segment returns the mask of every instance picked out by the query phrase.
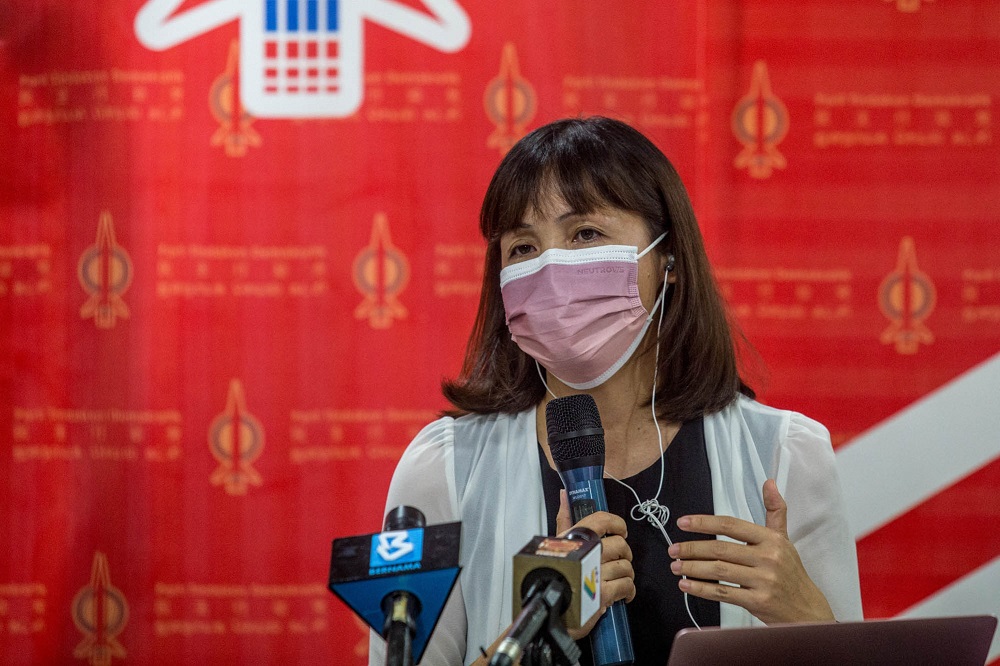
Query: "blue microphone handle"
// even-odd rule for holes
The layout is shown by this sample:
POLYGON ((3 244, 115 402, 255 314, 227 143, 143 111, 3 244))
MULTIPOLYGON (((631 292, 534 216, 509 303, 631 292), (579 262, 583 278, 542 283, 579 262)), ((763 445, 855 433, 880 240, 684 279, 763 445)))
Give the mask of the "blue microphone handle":
POLYGON ((595 665, 606 666, 634 664, 634 654, 628 622, 625 601, 620 600, 613 603, 602 618, 598 622, 591 636, 591 645, 594 655, 595 665))
MULTIPOLYGON (((590 636, 595 666, 615 666, 634 664, 634 652, 625 604, 622 599, 613 603, 597 623, 590 636)), ((566 487, 573 516, 575 522, 594 512, 608 510, 603 483, 603 467, 582 467, 574 469, 561 470, 560 474, 566 487)))

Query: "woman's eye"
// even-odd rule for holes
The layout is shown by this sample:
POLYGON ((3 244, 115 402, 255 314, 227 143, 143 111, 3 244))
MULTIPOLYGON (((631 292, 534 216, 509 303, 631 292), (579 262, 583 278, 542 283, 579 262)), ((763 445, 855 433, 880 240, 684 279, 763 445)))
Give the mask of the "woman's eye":
POLYGON ((526 255, 530 253, 534 248, 529 244, 520 244, 512 247, 510 251, 510 257, 518 257, 526 255))
POLYGON ((577 238, 584 242, 588 242, 593 241, 599 239, 601 233, 596 230, 591 228, 585 228, 577 231, 577 238))

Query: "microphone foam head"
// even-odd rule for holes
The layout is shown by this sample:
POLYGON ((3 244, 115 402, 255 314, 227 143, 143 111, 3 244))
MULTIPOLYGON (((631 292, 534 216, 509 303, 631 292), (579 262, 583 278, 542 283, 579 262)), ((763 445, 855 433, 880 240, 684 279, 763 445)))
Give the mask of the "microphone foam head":
POLYGON ((425 516, 420 510, 410 506, 402 505, 393 509, 386 515, 383 530, 388 531, 406 530, 416 528, 425 527, 426 523, 425 516))
POLYGON ((557 463, 582 457, 599 456, 603 457, 605 452, 604 439, 600 415, 593 397, 588 394, 577 394, 554 399, 546 405, 546 428, 553 460, 557 463))

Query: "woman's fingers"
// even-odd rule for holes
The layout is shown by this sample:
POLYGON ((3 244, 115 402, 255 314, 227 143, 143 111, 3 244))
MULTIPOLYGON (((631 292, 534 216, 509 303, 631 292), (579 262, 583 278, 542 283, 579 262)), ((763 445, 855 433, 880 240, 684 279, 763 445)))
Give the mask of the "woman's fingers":
POLYGON ((678 584, 680 589, 694 596, 710 600, 728 603, 740 606, 749 610, 763 606, 765 601, 756 599, 761 595, 753 590, 722 584, 689 579, 681 579, 678 584))
POLYGON ((631 562, 622 559, 602 564, 601 581, 601 597, 602 605, 606 607, 619 600, 630 602, 635 597, 636 591, 634 580, 634 572, 631 562))
POLYGON ((556 531, 558 535, 562 535, 572 527, 572 520, 569 506, 567 493, 565 489, 560 489, 560 504, 556 518, 556 531))
POLYGON ((730 516, 704 515, 688 515, 677 519, 677 526, 684 531, 721 536, 726 536, 738 541, 753 544, 767 538, 772 532, 766 527, 730 516))
POLYGON ((630 602, 635 597, 634 570, 632 564, 632 551, 624 537, 615 535, 602 538, 601 591, 602 603, 605 607, 620 599, 630 602))
MULTIPOLYGON (((585 517, 571 527, 583 527, 593 530, 598 536, 617 535, 627 537, 627 526, 624 519, 619 516, 603 511, 599 511, 585 517)), ((566 530, 560 530, 558 535, 563 536, 568 529, 566 530)))
POLYGON ((571 528, 586 527, 602 537, 602 552, 601 597, 603 608, 618 600, 630 601, 635 597, 634 571, 631 564, 632 552, 625 538, 627 534, 627 526, 624 519, 619 516, 606 512, 596 512, 585 517, 574 525, 570 525, 569 508, 565 498, 565 491, 561 491, 560 507, 557 517, 557 527, 561 537, 571 528))
MULTIPOLYGON (((634 570, 631 562, 632 552, 624 537, 616 533, 602 538, 601 591, 601 613, 597 614, 582 629, 570 631, 570 635, 576 640, 588 634, 607 608, 616 601, 623 600, 628 603, 635 597, 636 591, 634 580, 634 570)), ((589 526, 582 521, 577 526, 589 526)), ((589 521, 592 530, 595 522, 589 521)), ((602 521, 601 517, 596 519, 596 521, 602 521)))
POLYGON ((672 545, 667 552, 676 560, 670 565, 673 574, 684 577, 678 583, 681 590, 698 597, 725 602, 741 606, 766 623, 826 620, 833 619, 833 614, 825 597, 806 572, 796 549, 787 536, 787 506, 774 481, 769 479, 762 486, 762 498, 766 510, 765 525, 758 525, 729 516, 693 515, 681 517, 676 524, 684 531, 722 536, 744 543, 734 543, 725 539, 688 541, 672 545))
POLYGON ((721 560, 747 566, 757 566, 760 562, 755 550, 744 545, 723 540, 711 539, 680 542, 674 544, 668 548, 668 553, 673 559, 692 560, 721 560))
POLYGON ((670 566, 671 570, 675 575, 701 579, 707 581, 722 581, 746 587, 755 587, 759 586, 758 575, 759 570, 753 567, 736 564, 721 560, 708 561, 702 560, 674 560, 670 566))
POLYGON ((630 547, 624 537, 618 536, 609 536, 602 539, 602 561, 605 562, 622 559, 628 561, 632 561, 632 552, 630 547))

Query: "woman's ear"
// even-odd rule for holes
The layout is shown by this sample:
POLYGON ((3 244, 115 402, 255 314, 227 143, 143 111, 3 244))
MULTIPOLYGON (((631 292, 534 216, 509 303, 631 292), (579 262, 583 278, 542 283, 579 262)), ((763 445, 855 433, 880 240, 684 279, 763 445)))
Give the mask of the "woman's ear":
POLYGON ((675 266, 676 262, 674 255, 672 253, 665 256, 664 261, 664 269, 667 275, 667 281, 672 284, 676 282, 675 266))

